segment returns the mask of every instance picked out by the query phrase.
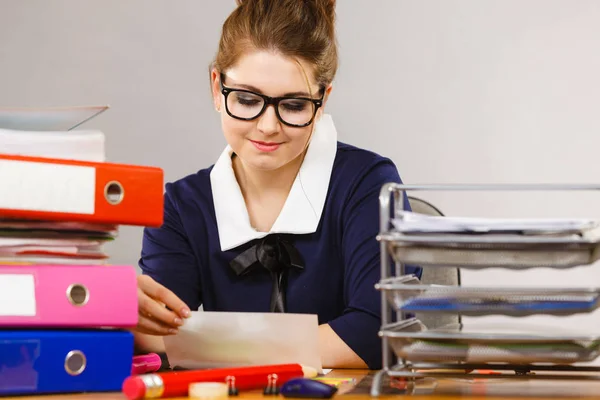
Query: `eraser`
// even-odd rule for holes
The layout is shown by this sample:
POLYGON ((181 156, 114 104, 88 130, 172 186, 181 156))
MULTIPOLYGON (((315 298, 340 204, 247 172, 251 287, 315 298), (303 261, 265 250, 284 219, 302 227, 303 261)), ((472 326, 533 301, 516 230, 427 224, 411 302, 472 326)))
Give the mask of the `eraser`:
POLYGON ((229 389, 227 384, 222 382, 197 382, 189 385, 189 390, 188 397, 192 399, 201 400, 211 400, 224 399, 228 398, 229 389))

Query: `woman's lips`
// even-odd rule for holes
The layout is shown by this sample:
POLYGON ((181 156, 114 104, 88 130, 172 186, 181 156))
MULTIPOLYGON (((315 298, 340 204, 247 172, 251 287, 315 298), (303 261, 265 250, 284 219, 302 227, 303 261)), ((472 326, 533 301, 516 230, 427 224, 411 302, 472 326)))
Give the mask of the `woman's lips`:
POLYGON ((272 142, 266 142, 250 140, 253 145, 260 151, 267 152, 272 152, 278 149, 280 145, 280 143, 272 142))

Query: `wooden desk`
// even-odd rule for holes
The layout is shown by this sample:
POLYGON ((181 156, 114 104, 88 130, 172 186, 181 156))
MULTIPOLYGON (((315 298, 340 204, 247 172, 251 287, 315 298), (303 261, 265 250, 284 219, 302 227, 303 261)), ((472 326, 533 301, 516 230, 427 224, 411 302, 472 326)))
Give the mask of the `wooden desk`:
MULTIPOLYGON (((341 387, 336 397, 342 400, 365 400, 376 399, 387 400, 407 398, 413 398, 417 400, 455 400, 459 399, 480 400, 484 399, 529 400, 558 400, 579 398, 583 397, 587 400, 600 400, 600 381, 574 381, 566 380, 556 381, 534 380, 510 380, 506 379, 471 382, 447 379, 434 380, 429 378, 419 383, 422 388, 412 395, 384 394, 377 398, 370 398, 369 391, 372 372, 364 370, 334 370, 327 376, 355 378, 355 382, 341 387)), ((88 394, 5 397, 1 400, 126 400, 125 396, 119 392, 112 393, 100 393, 88 394)), ((283 399, 283 396, 264 396, 261 391, 241 393, 237 398, 241 400, 256 399, 283 399)), ((170 400, 181 400, 189 398, 170 398, 170 400)))

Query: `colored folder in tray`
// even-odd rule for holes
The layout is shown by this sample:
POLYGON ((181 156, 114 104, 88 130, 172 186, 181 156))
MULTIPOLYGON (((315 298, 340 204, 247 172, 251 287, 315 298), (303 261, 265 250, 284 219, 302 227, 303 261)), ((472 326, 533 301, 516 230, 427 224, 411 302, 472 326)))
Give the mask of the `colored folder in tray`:
POLYGON ((598 308, 600 304, 600 288, 555 288, 533 287, 476 287, 433 285, 420 284, 419 279, 413 275, 406 275, 399 277, 389 278, 381 281, 375 286, 386 293, 388 299, 397 310, 409 313, 422 312, 430 312, 460 314, 468 316, 499 315, 524 316, 537 314, 558 315, 567 315, 590 312, 598 308))

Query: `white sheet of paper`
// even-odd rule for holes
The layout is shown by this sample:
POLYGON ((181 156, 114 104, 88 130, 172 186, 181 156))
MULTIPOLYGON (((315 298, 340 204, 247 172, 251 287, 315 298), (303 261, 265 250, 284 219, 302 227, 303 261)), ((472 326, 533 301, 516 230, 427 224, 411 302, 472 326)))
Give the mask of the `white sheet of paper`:
POLYGON ((176 366, 192 369, 218 368, 242 366, 296 363, 315 368, 319 373, 323 372, 318 344, 318 320, 315 314, 273 313, 220 312, 200 311, 192 313, 176 335, 164 337, 165 349, 171 368, 176 366))
POLYGON ((461 217, 450 217, 430 216, 408 211, 401 211, 402 218, 395 218, 391 220, 396 230, 409 233, 415 232, 426 233, 452 232, 457 233, 495 233, 514 232, 519 233, 526 232, 530 234, 546 234, 550 233, 561 234, 577 234, 582 233, 595 234, 600 228, 600 221, 588 219, 543 219, 485 218, 461 217))

